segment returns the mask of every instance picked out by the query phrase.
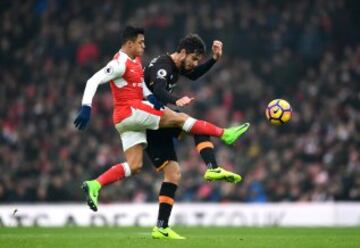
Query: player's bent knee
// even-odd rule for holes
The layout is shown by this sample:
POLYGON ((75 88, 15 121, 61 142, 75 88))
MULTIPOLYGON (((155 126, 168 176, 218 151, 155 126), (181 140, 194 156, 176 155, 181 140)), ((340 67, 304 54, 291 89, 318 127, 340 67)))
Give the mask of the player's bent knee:
POLYGON ((183 122, 187 121, 185 120, 189 118, 189 117, 190 116, 184 113, 178 113, 179 117, 178 115, 179 121, 183 122))
POLYGON ((125 151, 125 155, 127 163, 128 163, 131 170, 132 174, 136 174, 136 173, 140 172, 141 169, 143 165, 143 146, 142 144, 138 144, 136 145, 135 145, 125 151))
POLYGON ((189 116, 187 114, 183 113, 178 113, 169 109, 165 109, 164 114, 160 121, 160 127, 181 127, 189 116))
POLYGON ((181 179, 181 173, 175 173, 165 176, 165 181, 170 182, 174 184, 178 185, 181 179))
POLYGON ((184 124, 186 120, 187 120, 189 116, 187 114, 183 113, 176 113, 176 116, 174 118, 173 123, 174 121, 174 126, 181 128, 184 124))
POLYGON ((179 184, 179 183, 181 179, 181 172, 179 171, 175 173, 174 172, 173 179, 173 180, 175 184, 179 184))
POLYGON ((164 170, 164 180, 168 182, 174 183, 175 184, 179 184, 179 183, 181 179, 181 172, 180 168, 178 164, 174 162, 174 163, 169 164, 164 170))

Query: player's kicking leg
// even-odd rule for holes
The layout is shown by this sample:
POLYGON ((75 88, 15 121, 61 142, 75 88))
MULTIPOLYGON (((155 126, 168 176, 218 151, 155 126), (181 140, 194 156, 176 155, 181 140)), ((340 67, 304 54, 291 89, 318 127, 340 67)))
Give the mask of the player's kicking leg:
POLYGON ((233 127, 229 128, 225 128, 223 133, 221 137, 221 140, 226 144, 230 145, 232 144, 249 129, 250 125, 250 123, 245 123, 238 126, 233 127))
POLYGON ((160 128, 176 127, 180 128, 186 132, 193 134, 202 135, 207 135, 220 138, 224 143, 230 145, 234 143, 237 139, 247 131, 251 124, 247 123, 241 124, 241 125, 229 128, 221 128, 213 124, 206 121, 200 120, 195 119, 183 113, 177 113, 167 108, 165 108, 161 117, 160 122, 160 128))
POLYGON ((241 181, 241 176, 235 173, 226 170, 218 166, 215 155, 214 150, 214 146, 210 139, 210 137, 206 135, 194 135, 194 139, 196 148, 206 165, 207 169, 204 175, 204 179, 208 181, 216 181, 223 180, 232 183, 237 183, 241 181))

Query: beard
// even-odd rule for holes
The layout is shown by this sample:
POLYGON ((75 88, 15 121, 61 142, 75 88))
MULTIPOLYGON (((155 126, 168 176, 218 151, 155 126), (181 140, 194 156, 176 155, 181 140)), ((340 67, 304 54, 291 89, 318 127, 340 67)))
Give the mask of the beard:
POLYGON ((189 72, 190 71, 186 69, 186 66, 185 59, 182 61, 181 62, 180 66, 179 71, 181 74, 185 74, 189 72))

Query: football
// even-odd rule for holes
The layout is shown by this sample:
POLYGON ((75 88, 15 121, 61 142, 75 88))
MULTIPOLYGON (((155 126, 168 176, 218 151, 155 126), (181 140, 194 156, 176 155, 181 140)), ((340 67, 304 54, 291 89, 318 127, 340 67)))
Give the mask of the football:
POLYGON ((274 125, 281 125, 288 122, 291 119, 292 115, 292 110, 291 106, 286 100, 280 99, 273 99, 268 105, 266 109, 266 116, 270 123, 274 125))

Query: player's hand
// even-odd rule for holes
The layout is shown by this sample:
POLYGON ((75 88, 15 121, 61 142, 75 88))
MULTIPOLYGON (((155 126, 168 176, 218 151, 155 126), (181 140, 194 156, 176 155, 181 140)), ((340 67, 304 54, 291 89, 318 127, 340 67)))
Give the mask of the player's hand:
POLYGON ((74 122, 75 127, 79 129, 79 130, 83 130, 86 126, 90 119, 91 113, 91 107, 86 105, 83 105, 80 110, 74 122))
POLYGON ((156 95, 151 94, 147 96, 147 100, 152 104, 153 104, 154 108, 158 110, 163 109, 164 107, 164 105, 160 102, 158 100, 155 96, 156 95))
POLYGON ((187 105, 191 103, 194 99, 192 96, 191 98, 189 97, 185 96, 181 98, 176 101, 176 106, 182 107, 187 105))
POLYGON ((223 45, 223 43, 222 42, 218 40, 214 40, 212 46, 212 50, 213 56, 212 54, 213 59, 218 60, 222 55, 223 49, 222 51, 223 45))

